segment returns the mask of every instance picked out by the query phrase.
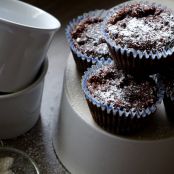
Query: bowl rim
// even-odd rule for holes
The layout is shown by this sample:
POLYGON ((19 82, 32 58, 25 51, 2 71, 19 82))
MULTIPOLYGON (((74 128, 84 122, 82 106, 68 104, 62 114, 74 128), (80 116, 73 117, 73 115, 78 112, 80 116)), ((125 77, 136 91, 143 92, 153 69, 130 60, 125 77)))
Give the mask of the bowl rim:
POLYGON ((44 26, 39 27, 34 25, 26 24, 21 23, 23 22, 16 22, 12 20, 1 17, 0 16, 0 21, 3 23, 7 23, 9 25, 15 26, 19 28, 33 30, 33 29, 35 30, 39 30, 39 31, 43 30, 43 31, 45 30, 50 31, 54 30, 58 30, 61 26, 60 22, 56 17, 42 9, 35 6, 26 2, 13 0, 3 0, 2 2, 10 3, 8 2, 15 4, 16 6, 20 6, 19 5, 24 8, 28 8, 30 11, 30 9, 33 10, 38 11, 38 12, 48 16, 49 18, 53 20, 54 24, 54 26, 50 27, 42 27, 44 26))
POLYGON ((47 56, 41 66, 40 71, 39 69, 39 74, 35 80, 29 85, 25 88, 21 90, 11 93, 4 94, 0 95, 0 100, 10 98, 17 97, 25 94, 33 90, 43 81, 48 69, 48 59, 47 56))
POLYGON ((6 147, 2 146, 1 148, 0 146, 0 153, 2 151, 6 152, 5 151, 12 153, 18 154, 22 156, 28 160, 30 162, 31 162, 32 165, 37 173, 38 174, 40 174, 39 169, 37 165, 33 159, 27 154, 23 151, 12 147, 6 147))

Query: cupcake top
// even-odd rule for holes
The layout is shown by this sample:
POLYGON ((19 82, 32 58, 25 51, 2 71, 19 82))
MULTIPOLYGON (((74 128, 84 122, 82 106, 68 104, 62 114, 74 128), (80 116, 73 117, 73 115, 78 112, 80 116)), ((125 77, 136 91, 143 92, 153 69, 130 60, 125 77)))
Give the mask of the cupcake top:
POLYGON ((110 36, 115 42, 123 47, 127 46, 127 48, 133 48, 137 50, 145 51, 157 51, 155 50, 161 51, 165 49, 173 47, 174 37, 174 16, 171 11, 163 7, 148 3, 140 3, 136 2, 138 3, 128 4, 123 6, 115 11, 109 18, 106 25, 106 32, 108 32, 110 36))
POLYGON ((105 105, 110 105, 114 107, 115 108, 119 107, 122 108, 130 109, 134 108, 140 110, 148 107, 153 105, 157 100, 157 88, 155 84, 152 79, 142 80, 135 80, 133 76, 124 74, 122 71, 123 70, 119 70, 112 64, 108 65, 104 65, 100 68, 96 70, 96 72, 91 74, 88 79, 87 82, 87 88, 89 91, 91 96, 105 105))
POLYGON ((89 56, 101 58, 101 57, 108 58, 110 57, 108 48, 106 43, 102 35, 100 28, 103 21, 103 19, 99 17, 88 17, 88 18, 83 20, 78 24, 76 25, 75 29, 71 33, 74 45, 80 52, 89 56))

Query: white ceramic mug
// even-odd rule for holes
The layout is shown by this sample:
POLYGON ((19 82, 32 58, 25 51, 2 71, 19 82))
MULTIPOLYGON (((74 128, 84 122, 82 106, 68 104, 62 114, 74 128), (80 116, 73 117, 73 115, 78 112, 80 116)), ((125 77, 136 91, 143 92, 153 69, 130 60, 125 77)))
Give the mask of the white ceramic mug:
POLYGON ((45 77, 48 67, 48 61, 49 60, 45 59, 43 64, 42 64, 39 72, 36 79, 35 80, 32 84, 26 87, 26 88, 15 93, 10 94, 0 95, 0 139, 5 139, 17 137, 32 128, 37 121, 39 117, 40 113, 41 102, 42 98, 44 82, 45 77))
POLYGON ((60 23, 56 18, 44 11, 26 3, 16 0, 0 0, 0 92, 13 92, 24 88, 32 82, 36 75, 45 57, 48 50, 50 44, 56 31, 60 28, 60 23))

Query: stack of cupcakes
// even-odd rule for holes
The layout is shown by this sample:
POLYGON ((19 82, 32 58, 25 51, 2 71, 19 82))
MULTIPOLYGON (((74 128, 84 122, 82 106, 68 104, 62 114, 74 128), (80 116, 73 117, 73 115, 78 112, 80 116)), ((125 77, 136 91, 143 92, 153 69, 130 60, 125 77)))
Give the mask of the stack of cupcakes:
MULTIPOLYGON (((125 134, 139 131, 146 126, 148 122, 157 109, 157 104, 161 102, 164 96, 164 86, 161 80, 157 80, 156 76, 149 76, 159 73, 167 73, 167 67, 173 66, 174 60, 174 15, 172 11, 165 7, 159 4, 141 1, 141 2, 130 1, 117 6, 107 11, 99 10, 87 13, 73 20, 68 26, 66 32, 72 53, 77 64, 77 68, 84 72, 82 79, 82 87, 92 115, 96 123, 104 129, 110 132, 120 134, 125 134)), ((172 85, 169 86, 165 85, 167 91, 165 96, 167 103, 170 95, 170 100, 174 105, 174 94, 172 85)))

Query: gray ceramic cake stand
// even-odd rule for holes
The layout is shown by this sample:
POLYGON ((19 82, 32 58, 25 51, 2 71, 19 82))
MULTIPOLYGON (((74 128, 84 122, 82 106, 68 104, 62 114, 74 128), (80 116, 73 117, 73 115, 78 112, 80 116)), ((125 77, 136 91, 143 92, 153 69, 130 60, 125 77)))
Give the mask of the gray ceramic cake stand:
POLYGON ((174 174, 174 155, 173 151, 174 147, 174 126, 172 122, 169 122, 166 116, 163 104, 158 107, 158 111, 154 117, 149 127, 142 132, 133 136, 125 137, 110 134, 100 128, 93 120, 82 92, 80 82, 81 78, 76 70, 76 66, 72 57, 70 55, 65 73, 64 84, 64 89, 62 97, 62 102, 59 119, 57 125, 55 134, 53 140, 53 144, 56 152, 61 161, 72 174, 174 174))

